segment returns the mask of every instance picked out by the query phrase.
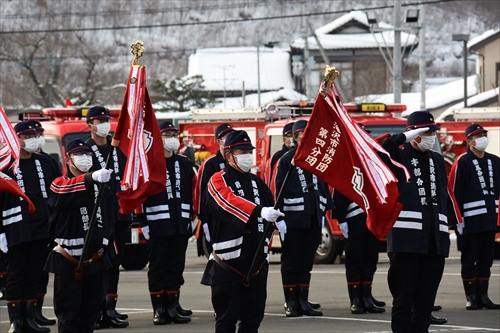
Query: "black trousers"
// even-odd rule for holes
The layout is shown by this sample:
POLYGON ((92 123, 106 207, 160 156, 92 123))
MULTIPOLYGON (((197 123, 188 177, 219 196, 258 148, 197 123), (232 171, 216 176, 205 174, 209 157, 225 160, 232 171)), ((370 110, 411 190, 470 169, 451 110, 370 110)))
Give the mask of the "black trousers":
POLYGON ((321 229, 318 225, 310 228, 289 228, 282 243, 281 268, 282 282, 284 286, 298 286, 296 285, 308 286, 310 281, 311 276, 310 272, 312 269, 314 261, 314 256, 319 244, 321 236, 321 229))
POLYGON ((185 258, 188 239, 187 235, 175 235, 164 237, 156 237, 152 236, 148 242, 148 254, 149 260, 148 283, 150 292, 158 292, 162 291, 169 292, 177 292, 182 280, 182 276, 185 265, 185 258))
POLYGON ((94 324, 95 320, 99 315, 101 309, 102 295, 105 292, 103 280, 108 278, 107 271, 101 271, 91 274, 84 274, 81 280, 76 281, 73 274, 55 274, 54 285, 54 310, 58 320, 58 333, 90 333, 94 331, 94 324))
POLYGON ((267 286, 268 266, 267 261, 260 271, 260 273, 252 278, 248 287, 242 285, 242 278, 238 278, 218 284, 212 286, 212 303, 217 316, 217 320, 215 326, 215 333, 232 333, 236 331, 236 325, 239 319, 239 324, 238 333, 256 333, 264 316, 265 306, 267 295, 267 286))
POLYGON ((460 248, 461 254, 461 263, 462 267, 461 272, 462 279, 485 278, 489 278, 491 274, 490 269, 493 263, 494 258, 495 236, 495 231, 486 231, 481 233, 471 234, 465 234, 460 236, 461 240, 460 248))
POLYGON ((108 283, 107 294, 117 295, 118 290, 118 286, 120 270, 120 267, 125 250, 125 246, 127 238, 127 234, 129 229, 130 222, 120 221, 116 221, 114 227, 114 245, 116 248, 118 253, 113 257, 111 258, 112 266, 108 271, 109 279, 108 283))
POLYGON ((38 293, 39 278, 43 269, 46 259, 46 248, 48 241, 46 238, 39 240, 34 240, 30 242, 25 242, 15 246, 10 247, 7 256, 7 260, 8 270, 6 288, 6 300, 36 300, 38 293))
MULTIPOLYGON (((43 295, 47 294, 47 287, 49 280, 49 273, 42 270, 39 275, 38 282, 38 294, 43 295)), ((50 253, 56 245, 56 243, 52 240, 48 240, 47 245, 45 249, 45 255, 44 264, 46 260, 46 259, 50 253)))
POLYGON ((390 291, 393 297, 393 301, 391 327, 394 333, 427 333, 430 325, 432 308, 434 303, 439 284, 441 280, 444 268, 445 257, 434 254, 404 253, 389 253, 390 263, 390 267, 388 273, 388 282, 390 291))
POLYGON ((345 260, 346 274, 347 282, 372 282, 377 266, 379 254, 379 240, 370 232, 368 231, 358 235, 352 236, 344 240, 344 248, 346 256, 345 260))

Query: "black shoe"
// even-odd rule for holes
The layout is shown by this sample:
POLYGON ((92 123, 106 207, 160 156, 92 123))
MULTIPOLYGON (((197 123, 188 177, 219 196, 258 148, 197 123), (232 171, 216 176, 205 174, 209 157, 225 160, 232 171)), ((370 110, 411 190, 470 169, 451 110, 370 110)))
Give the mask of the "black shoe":
POLYGON ((123 320, 128 319, 128 315, 126 314, 122 314, 115 310, 115 314, 116 318, 123 320))
POLYGON ((177 293, 169 293, 165 295, 167 300, 165 308, 165 321, 181 324, 189 323, 191 320, 191 318, 187 316, 183 316, 178 313, 176 309, 176 306, 178 302, 178 297, 177 293))
POLYGON ((431 312, 431 324, 436 325, 442 325, 447 323, 448 322, 447 318, 441 317, 435 317, 431 312))
POLYGON ((165 315, 163 307, 164 299, 164 295, 159 293, 160 294, 152 294, 150 295, 154 313, 153 321, 154 325, 165 325, 166 323, 165 315))
POLYGON ((36 323, 35 316, 35 312, 36 302, 30 301, 32 302, 25 302, 21 303, 22 305, 22 327, 23 331, 34 333, 49 333, 51 328, 43 327, 36 323))
POLYGON ((362 290, 361 305, 366 312, 373 313, 382 313, 386 311, 383 307, 379 307, 375 305, 372 301, 372 296, 371 291, 372 285, 370 284, 362 284, 362 290))
POLYGON ((348 284, 348 291, 351 305, 350 308, 352 314, 361 314, 365 313, 365 311, 362 306, 361 303, 360 292, 361 286, 358 282, 354 284, 348 284))
POLYGON ((432 309, 433 313, 434 312, 442 310, 442 306, 438 305, 434 305, 432 309))
POLYGON ((190 316, 193 314, 192 310, 182 308, 182 307, 179 302, 180 302, 180 290, 181 290, 180 286, 179 286, 177 294, 177 300, 176 309, 178 314, 182 316, 190 316))
POLYGON ((308 301, 309 287, 307 286, 299 286, 298 288, 297 286, 298 292, 298 301, 299 305, 298 307, 299 313, 302 313, 303 315, 310 316, 321 316, 323 315, 322 311, 312 309, 308 301))
POLYGON ((298 304, 297 295, 295 287, 284 287, 285 303, 285 311, 286 317, 299 317, 298 308, 297 310, 298 304))
POLYGON ((117 296, 106 296, 103 306, 102 314, 102 318, 100 324, 102 328, 124 328, 129 326, 128 321, 117 318, 115 309, 117 300, 117 296))
POLYGON ((56 325, 56 320, 46 318, 42 313, 42 309, 45 295, 40 295, 40 293, 37 297, 35 312, 35 319, 38 324, 44 326, 56 325))

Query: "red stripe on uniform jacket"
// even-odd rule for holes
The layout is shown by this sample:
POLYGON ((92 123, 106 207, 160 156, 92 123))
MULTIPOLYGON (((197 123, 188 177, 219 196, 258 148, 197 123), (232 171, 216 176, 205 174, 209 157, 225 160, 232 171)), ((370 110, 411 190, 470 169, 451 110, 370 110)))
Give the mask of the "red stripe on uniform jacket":
POLYGON ((84 191, 86 190, 84 182, 85 173, 81 175, 72 178, 64 177, 59 177, 54 180, 50 188, 54 193, 61 194, 71 193, 80 191, 84 191))
POLYGON ((219 206, 245 223, 247 223, 250 217, 252 212, 255 208, 256 204, 234 194, 231 189, 226 183, 223 177, 225 173, 223 170, 214 174, 211 178, 209 182, 208 190, 210 194, 219 206))

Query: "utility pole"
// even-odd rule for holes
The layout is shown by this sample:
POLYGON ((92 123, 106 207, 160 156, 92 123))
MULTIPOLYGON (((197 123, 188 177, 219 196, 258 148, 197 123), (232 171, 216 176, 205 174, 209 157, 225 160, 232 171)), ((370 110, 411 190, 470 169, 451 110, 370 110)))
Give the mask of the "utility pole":
POLYGON ((420 54, 419 65, 419 70, 420 88, 421 92, 420 97, 420 107, 422 110, 426 109, 426 68, 425 45, 425 4, 420 4, 420 18, 419 43, 420 54))
POLYGON ((260 76, 260 39, 259 32, 257 32, 257 67, 258 85, 257 89, 258 99, 258 107, 262 106, 261 105, 261 95, 260 76))
POLYGON ((401 59, 401 0, 394 0, 394 39, 393 60, 394 62, 393 67, 394 71, 393 79, 393 83, 394 103, 401 103, 402 83, 402 79, 401 66, 402 68, 401 59))
POLYGON ((310 74, 309 61, 310 53, 309 55, 308 38, 307 28, 306 11, 306 5, 305 2, 302 6, 302 27, 304 42, 304 77, 303 75, 304 81, 303 79, 304 87, 304 93, 308 98, 310 95, 309 86, 310 74))

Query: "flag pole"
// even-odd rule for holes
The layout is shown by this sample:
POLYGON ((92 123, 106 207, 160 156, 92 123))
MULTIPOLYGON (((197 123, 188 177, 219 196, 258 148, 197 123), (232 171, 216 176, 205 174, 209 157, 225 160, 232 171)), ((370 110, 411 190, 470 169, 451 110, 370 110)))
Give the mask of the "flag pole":
MULTIPOLYGON (((265 239, 271 228, 272 224, 268 222, 253 258, 250 268, 243 281, 244 286, 249 286, 250 281, 252 277, 253 272, 256 267, 259 258, 260 252, 264 244, 265 239)), ((292 173, 295 168, 294 160, 292 159, 290 167, 287 172, 284 179, 283 184, 280 190, 273 209, 277 209, 281 205, 284 198, 285 192, 289 182, 291 178, 292 173)))
MULTIPOLYGON (((90 239, 96 224, 97 218, 97 212, 102 199, 103 194, 105 185, 104 183, 100 183, 99 185, 97 198, 95 200, 94 206, 88 229, 85 237, 83 249, 79 261, 77 268, 75 269, 74 276, 76 280, 81 280, 83 273, 83 267, 84 261, 90 245, 90 239)), ((106 164, 105 168, 110 169, 112 161, 111 155, 112 156, 116 148, 115 146, 111 146, 111 149, 108 155, 106 160, 106 164)))

